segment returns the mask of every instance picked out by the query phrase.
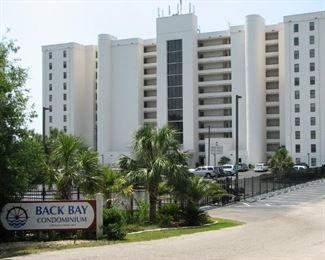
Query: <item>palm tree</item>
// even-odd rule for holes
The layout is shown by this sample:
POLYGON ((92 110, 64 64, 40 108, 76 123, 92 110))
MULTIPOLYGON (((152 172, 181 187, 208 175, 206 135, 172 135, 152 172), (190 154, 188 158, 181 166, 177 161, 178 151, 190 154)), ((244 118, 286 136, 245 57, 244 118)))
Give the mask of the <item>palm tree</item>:
POLYGON ((73 187, 81 187, 85 189, 85 191, 92 190, 94 186, 95 178, 93 178, 96 174, 98 170, 98 156, 96 152, 88 148, 82 143, 80 139, 71 135, 59 133, 53 143, 53 149, 52 154, 53 158, 51 162, 53 166, 54 175, 59 193, 61 199, 71 199, 73 187))
POLYGON ((138 130, 134 136, 133 151, 133 158, 123 155, 120 160, 120 167, 127 177, 131 179, 134 183, 143 181, 146 185, 149 196, 149 202, 150 208, 149 213, 150 223, 156 223, 156 211, 158 196, 158 190, 159 184, 163 181, 167 181, 167 183, 173 183, 188 176, 187 173, 188 168, 186 161, 188 157, 187 153, 182 151, 176 137, 176 131, 170 128, 166 127, 158 129, 149 125, 145 125, 138 130))
POLYGON ((123 176, 117 172, 107 167, 102 167, 100 174, 96 177, 98 189, 103 193, 104 197, 106 200, 106 207, 110 208, 115 197, 116 198, 122 196, 126 196, 128 197, 132 195, 133 191, 133 185, 129 184, 124 176, 123 176), (113 195, 115 194, 116 196, 113 195))
POLYGON ((282 173, 286 170, 291 168, 293 165, 292 157, 289 154, 287 150, 284 146, 280 146, 270 159, 269 164, 273 172, 278 172, 282 173))

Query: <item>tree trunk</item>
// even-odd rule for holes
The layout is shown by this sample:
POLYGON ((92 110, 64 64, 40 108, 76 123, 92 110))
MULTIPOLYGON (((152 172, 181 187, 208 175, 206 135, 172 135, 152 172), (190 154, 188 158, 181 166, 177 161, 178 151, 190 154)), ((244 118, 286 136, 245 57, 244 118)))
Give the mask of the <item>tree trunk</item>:
POLYGON ((158 189, 158 185, 155 183, 150 183, 149 186, 149 219, 151 224, 155 224, 156 223, 156 219, 157 203, 158 189))

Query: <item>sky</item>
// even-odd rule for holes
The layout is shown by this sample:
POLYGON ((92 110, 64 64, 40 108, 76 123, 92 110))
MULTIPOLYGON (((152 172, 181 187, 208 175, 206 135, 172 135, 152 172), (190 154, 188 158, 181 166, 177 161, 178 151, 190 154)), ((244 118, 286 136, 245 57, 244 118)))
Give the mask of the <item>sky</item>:
MULTIPOLYGON (((119 39, 132 38, 136 37, 145 39, 150 38, 155 38, 155 20, 158 16, 158 8, 164 12, 164 16, 168 16, 168 6, 170 6, 172 14, 176 13, 179 0, 67 0, 0 0, 0 37, 5 37, 16 40, 17 45, 21 47, 19 54, 21 67, 28 68, 28 79, 26 85, 30 90, 30 105, 34 104, 38 117, 28 126, 40 133, 42 126, 42 57, 41 46, 51 44, 70 42, 77 42, 83 44, 97 44, 97 34, 107 33, 113 35, 119 39), (6 33, 8 27, 10 32, 6 33)), ((193 1, 183 0, 183 13, 188 12, 190 2, 195 6, 195 13, 198 17, 199 28, 201 32, 225 30, 230 26, 244 24, 246 15, 253 14, 258 14, 264 17, 267 24, 275 24, 283 21, 283 16, 308 12, 325 11, 325 0, 191 0, 193 1)))

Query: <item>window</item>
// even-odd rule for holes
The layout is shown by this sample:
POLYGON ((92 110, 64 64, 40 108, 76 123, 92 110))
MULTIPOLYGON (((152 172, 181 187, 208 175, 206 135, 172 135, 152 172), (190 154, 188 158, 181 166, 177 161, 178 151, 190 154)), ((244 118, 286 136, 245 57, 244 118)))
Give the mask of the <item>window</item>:
POLYGON ((311 90, 310 91, 310 98, 313 99, 315 98, 315 90, 313 89, 311 90))
POLYGON ((298 90, 294 92, 294 98, 296 99, 300 99, 300 92, 298 90))
POLYGON ((315 71, 315 63, 313 62, 311 63, 310 64, 310 71, 315 71))
POLYGON ((310 120, 310 124, 311 126, 315 126, 316 124, 316 118, 315 117, 311 117, 310 120))
POLYGON ((63 89, 66 90, 67 88, 67 83, 65 81, 63 84, 63 89))
POLYGON ((300 139, 300 131, 295 131, 295 139, 298 140, 300 139))
POLYGON ((300 105, 299 104, 295 104, 295 113, 299 113, 300 111, 300 105))
POLYGON ((49 70, 52 70, 52 63, 49 63, 49 70))
POLYGON ((315 112, 316 109, 315 104, 316 103, 311 103, 310 106, 310 112, 315 112))
POLYGON ((312 139, 316 139, 316 132, 317 131, 313 130, 311 131, 310 132, 310 138, 312 139))
POLYGON ((52 95, 49 95, 49 100, 51 103, 52 99, 52 95))
POLYGON ((299 64, 294 64, 294 72, 299 72, 299 64))
POLYGON ((311 144, 311 153, 316 153, 316 144, 311 144))
POLYGON ((311 49, 310 48, 309 53, 310 58, 314 58, 315 56, 315 49, 311 49))
POLYGON ((64 126, 63 129, 64 132, 67 132, 67 126, 64 126))
POLYGON ((311 158, 311 166, 315 167, 316 165, 316 158, 311 158))
POLYGON ((300 51, 296 50, 294 52, 294 59, 299 59, 299 52, 300 51))
POLYGON ((52 91, 52 84, 49 84, 49 91, 52 91))
POLYGON ((295 126, 300 126, 300 119, 301 118, 297 117, 295 119, 295 126))
POLYGON ((300 153, 300 149, 301 151, 300 147, 300 146, 301 145, 297 144, 295 146, 295 151, 296 153, 300 153))
POLYGON ((316 36, 313 35, 309 36, 309 44, 311 44, 311 45, 315 44, 315 37, 316 36))
POLYGON ((300 81, 298 77, 297 77, 295 78, 294 79, 294 84, 295 86, 299 86, 300 81))
POLYGON ((52 73, 49 73, 49 80, 52 80, 52 73))
POLYGON ((52 59, 52 52, 49 52, 49 59, 52 59))
POLYGON ((298 37, 294 37, 294 46, 298 46, 299 44, 299 38, 298 37))
POLYGON ((52 123, 52 116, 49 116, 49 123, 52 123))
POLYGON ((310 79, 310 85, 315 85, 315 76, 311 76, 310 79))
POLYGON ((67 72, 63 72, 63 78, 66 79, 67 77, 67 72))
POLYGON ((67 105, 65 103, 63 106, 63 111, 67 111, 67 105))
POLYGON ((49 105, 49 112, 52 112, 52 105, 49 105))
POLYGON ((299 30, 299 25, 298 24, 294 24, 294 32, 298 32, 299 30))
POLYGON ((63 63, 63 68, 67 68, 67 62, 65 60, 63 63))
POLYGON ((66 58, 67 54, 66 50, 64 50, 63 53, 63 57, 66 58))
POLYGON ((63 95, 63 100, 67 100, 67 94, 65 92, 63 95))
POLYGON ((310 31, 314 31, 315 27, 315 23, 313 22, 309 22, 309 29, 310 31))
POLYGON ((67 115, 63 115, 63 122, 66 122, 67 120, 67 115))

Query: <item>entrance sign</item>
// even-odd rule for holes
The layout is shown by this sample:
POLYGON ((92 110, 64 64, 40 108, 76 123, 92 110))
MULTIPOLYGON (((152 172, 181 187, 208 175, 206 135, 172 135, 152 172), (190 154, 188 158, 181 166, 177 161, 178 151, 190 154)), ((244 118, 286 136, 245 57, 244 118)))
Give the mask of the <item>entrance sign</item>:
POLYGON ((70 230, 73 229, 96 229, 96 200, 88 200, 86 201, 57 201, 27 202, 9 203, 4 206, 1 211, 1 222, 4 228, 10 231, 29 230, 62 230, 66 229, 70 230))

